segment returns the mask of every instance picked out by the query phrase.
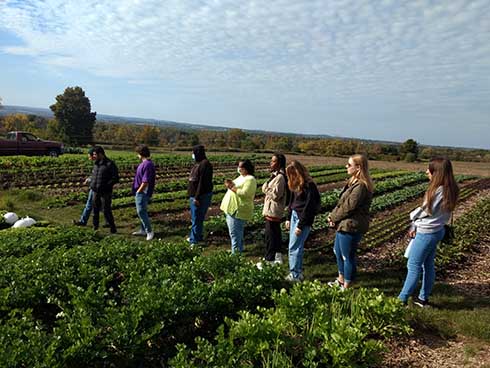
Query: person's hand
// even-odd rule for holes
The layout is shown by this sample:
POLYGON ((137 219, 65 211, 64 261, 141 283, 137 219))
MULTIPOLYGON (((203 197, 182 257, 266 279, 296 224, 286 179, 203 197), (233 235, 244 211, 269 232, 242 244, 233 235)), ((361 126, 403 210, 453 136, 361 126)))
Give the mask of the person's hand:
POLYGON ((90 178, 86 178, 84 182, 84 185, 86 185, 90 183, 91 181, 91 179, 90 178))
POLYGON ((300 228, 296 227, 295 231, 295 235, 298 236, 300 236, 302 232, 302 230, 300 228))
POLYGON ((335 223, 331 220, 330 216, 328 216, 327 219, 328 226, 332 228, 335 227, 335 223))
POLYGON ((199 200, 195 199, 194 198, 193 202, 195 206, 200 206, 200 204, 199 200))
POLYGON ((286 231, 287 230, 291 229, 290 228, 290 221, 286 221, 285 224, 286 231))
POLYGON ((232 180, 228 179, 226 179, 224 185, 225 183, 225 186, 229 189, 233 188, 234 184, 232 180))
POLYGON ((408 236, 411 238, 415 238, 416 234, 416 230, 409 230, 408 232, 408 236))

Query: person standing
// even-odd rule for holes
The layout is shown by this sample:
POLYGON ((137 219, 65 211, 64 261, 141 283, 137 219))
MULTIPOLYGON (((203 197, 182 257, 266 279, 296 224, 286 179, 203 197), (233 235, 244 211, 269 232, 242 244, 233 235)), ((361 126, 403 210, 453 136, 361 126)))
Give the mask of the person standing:
POLYGON ((97 145, 94 150, 95 161, 91 180, 90 187, 93 192, 93 224, 94 230, 98 230, 99 226, 99 220, 100 212, 102 209, 106 221, 110 228, 110 232, 114 234, 117 231, 112 211, 112 194, 114 185, 119 182, 119 176, 116 164, 111 160, 106 157, 104 149, 97 145))
POLYGON ((327 218, 330 227, 336 228, 336 233, 334 247, 338 269, 338 278, 334 281, 329 283, 330 286, 339 286, 342 288, 347 288, 351 287, 356 275, 357 268, 356 263, 356 252, 360 241, 362 237, 368 230, 370 221, 369 210, 372 200, 374 190, 374 186, 369 173, 367 157, 363 155, 357 154, 350 157, 346 166, 347 174, 350 176, 340 195, 340 198, 336 206, 327 218))
POLYGON ((188 191, 191 215, 191 229, 189 237, 187 238, 188 242, 192 245, 198 244, 204 240, 203 229, 203 225, 206 213, 211 204, 213 187, 213 169, 212 165, 207 158, 205 152, 205 147, 202 145, 197 145, 193 147, 193 152, 192 156, 195 161, 189 176, 188 191))
POLYGON ((429 300, 435 281, 435 257, 438 243, 443 239, 445 231, 444 225, 448 223, 457 201, 459 194, 459 188, 454 177, 451 161, 444 157, 436 157, 430 160, 426 173, 429 179, 429 186, 424 196, 423 204, 410 213, 412 224, 408 235, 414 239, 408 255, 407 267, 408 271, 403 287, 398 297, 404 304, 408 303, 408 298, 413 294, 418 284, 419 279, 422 272, 422 284, 419 295, 413 302, 416 306, 425 307, 429 305, 429 300))
POLYGON ((320 205, 320 196, 317 187, 305 166, 298 161, 294 160, 287 166, 286 171, 289 189, 291 190, 291 198, 289 206, 289 220, 285 224, 290 233, 289 240, 289 268, 290 272, 286 278, 287 281, 297 282, 304 280, 303 271, 303 266, 304 244, 309 234, 316 215, 319 211, 320 205))
POLYGON ((141 162, 137 168, 132 187, 132 191, 135 196, 135 201, 137 213, 140 220, 141 227, 140 230, 133 232, 132 235, 145 235, 148 242, 154 238, 154 233, 152 229, 147 209, 149 201, 153 193, 155 185, 156 173, 155 167, 150 157, 150 149, 145 145, 141 145, 136 148, 136 151, 141 162))
POLYGON ((231 242, 231 249, 233 254, 238 253, 242 253, 244 249, 244 228, 247 221, 252 219, 253 213, 254 201, 257 185, 254 175, 254 167, 251 161, 247 159, 239 162, 237 170, 240 175, 232 181, 228 179, 224 182, 228 190, 222 200, 220 208, 225 214, 231 242))
MULTIPOLYGON (((86 226, 88 222, 93 206, 93 191, 89 186, 89 191, 87 200, 83 211, 79 220, 73 220, 73 224, 79 226, 86 226)), ((93 147, 88 150, 88 160, 91 161, 95 161, 94 151, 93 147)), ((85 185, 90 185, 91 179, 92 178, 87 178, 84 182, 85 185)))
POLYGON ((262 191, 265 196, 264 201, 263 214, 265 221, 265 248, 266 250, 264 259, 266 262, 283 264, 282 249, 282 244, 281 223, 283 220, 287 203, 289 190, 287 186, 286 173, 286 157, 281 153, 274 153, 270 162, 271 177, 262 185, 262 191))

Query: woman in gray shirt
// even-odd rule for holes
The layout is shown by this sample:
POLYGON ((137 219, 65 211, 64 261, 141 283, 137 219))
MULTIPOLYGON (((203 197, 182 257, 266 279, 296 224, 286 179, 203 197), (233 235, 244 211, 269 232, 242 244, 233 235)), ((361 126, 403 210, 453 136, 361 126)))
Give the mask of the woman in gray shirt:
POLYGON ((412 224, 408 234, 413 240, 408 256, 407 266, 408 272, 399 298, 405 305, 416 288, 422 272, 422 285, 418 298, 414 299, 414 304, 423 307, 428 305, 430 296, 435 280, 435 267, 434 263, 437 246, 444 236, 444 226, 448 221, 455 207, 459 193, 459 189, 453 174, 452 164, 449 159, 441 157, 432 158, 426 173, 430 180, 429 187, 425 194, 423 204, 410 213, 412 224))

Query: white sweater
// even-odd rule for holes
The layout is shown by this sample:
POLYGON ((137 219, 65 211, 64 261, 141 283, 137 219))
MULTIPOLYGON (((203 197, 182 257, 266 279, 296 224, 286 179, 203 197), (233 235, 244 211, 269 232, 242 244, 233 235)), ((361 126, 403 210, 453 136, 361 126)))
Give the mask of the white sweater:
POLYGON ((424 233, 434 233, 439 231, 449 222, 451 214, 450 212, 442 209, 443 192, 443 188, 441 185, 436 191, 434 200, 432 206, 432 214, 430 214, 424 210, 426 203, 425 201, 422 206, 417 208, 410 213, 410 218, 412 221, 412 229, 416 228, 417 232, 424 233))

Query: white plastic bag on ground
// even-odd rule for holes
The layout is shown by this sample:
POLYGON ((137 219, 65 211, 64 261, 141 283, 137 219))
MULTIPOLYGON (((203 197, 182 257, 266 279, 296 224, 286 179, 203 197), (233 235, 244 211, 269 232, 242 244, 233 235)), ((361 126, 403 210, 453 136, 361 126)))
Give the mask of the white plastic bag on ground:
POLYGON ((29 227, 35 224, 36 222, 35 220, 29 217, 25 217, 25 218, 19 220, 15 222, 15 224, 11 227, 16 228, 22 228, 29 227))
POLYGON ((3 215, 4 219, 7 224, 12 225, 17 221, 19 220, 18 215, 12 212, 8 212, 3 215))

